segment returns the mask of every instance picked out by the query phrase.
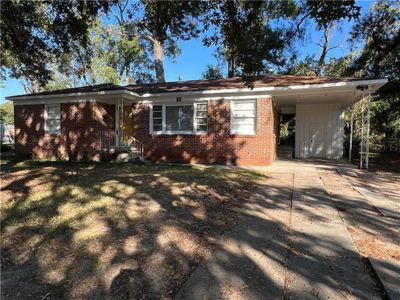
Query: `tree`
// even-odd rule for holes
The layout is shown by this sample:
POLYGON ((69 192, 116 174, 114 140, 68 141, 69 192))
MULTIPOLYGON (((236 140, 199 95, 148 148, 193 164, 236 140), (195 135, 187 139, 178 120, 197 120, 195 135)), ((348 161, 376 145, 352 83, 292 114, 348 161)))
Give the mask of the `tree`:
POLYGON ((309 17, 313 19, 316 23, 318 28, 321 29, 329 26, 332 22, 347 18, 349 20, 358 18, 360 14, 361 7, 356 5, 354 0, 335 0, 331 1, 317 0, 307 0, 305 5, 303 9, 304 10, 304 14, 302 18, 309 17))
POLYGON ((290 51, 293 41, 304 33, 304 25, 306 20, 313 19, 316 23, 319 29, 343 18, 354 18, 359 15, 360 7, 356 6, 354 1, 305 1, 303 6, 298 6, 296 1, 238 1, 223 0, 209 3, 209 10, 204 19, 204 31, 206 32, 215 27, 215 34, 205 37, 204 42, 205 46, 220 45, 225 49, 228 62, 228 78, 235 75, 237 69, 247 85, 251 87, 254 82, 254 77, 265 73, 272 66, 278 67, 284 65, 286 56, 290 51))
POLYGON ((197 1, 166 1, 143 0, 133 5, 129 10, 129 17, 135 26, 139 37, 147 42, 152 49, 154 60, 154 68, 156 75, 157 82, 165 82, 164 65, 163 66, 164 55, 175 57, 180 51, 177 45, 177 40, 187 40, 193 37, 197 37, 200 32, 197 26, 196 18, 203 12, 204 3, 197 1))
POLYGON ((53 72, 49 67, 48 62, 58 58, 63 54, 70 53, 74 44, 78 44, 90 52, 89 45, 88 31, 93 21, 100 11, 108 11, 111 2, 100 0, 76 0, 66 1, 48 0, 40 2, 31 0, 25 1, 10 0, 0 2, 1 13, 0 18, 1 35, 0 50, 2 54, 1 67, 3 75, 8 70, 13 77, 18 78, 24 77, 32 82, 33 91, 38 91, 51 77, 53 72))
POLYGON ((302 61, 292 62, 289 64, 288 69, 284 72, 287 74, 293 75, 310 76, 315 76, 315 71, 317 67, 317 61, 314 55, 307 55, 302 61))
POLYGON ((150 70, 150 60, 147 53, 145 44, 140 40, 138 36, 133 34, 132 24, 123 22, 116 25, 99 23, 93 30, 91 38, 91 42, 93 46, 93 55, 92 64, 88 75, 92 83, 107 82, 111 82, 117 84, 121 84, 124 79, 126 84, 131 84, 138 80, 145 82, 153 81, 153 77, 150 70))
POLYGON ((53 79, 45 86, 44 90, 52 90, 78 86, 84 84, 88 85, 104 83, 111 83, 119 85, 123 83, 130 84, 137 80, 144 82, 150 82, 154 80, 150 69, 150 61, 147 54, 145 45, 141 42, 137 36, 128 36, 122 33, 126 30, 118 24, 108 23, 107 24, 98 19, 90 30, 90 41, 92 57, 89 64, 85 58, 85 49, 81 47, 77 46, 72 53, 61 57, 59 65, 54 64, 54 71, 53 79))
POLYGON ((347 55, 339 58, 331 58, 328 63, 328 64, 325 65, 324 71, 324 75, 327 76, 336 77, 355 76, 349 72, 349 68, 353 61, 355 56, 355 52, 351 52, 347 55))
POLYGON ((13 104, 11 101, 7 101, 5 102, 0 104, 0 119, 4 121, 8 124, 14 124, 14 111, 13 104))
POLYGON ((327 65, 326 60, 327 54, 332 50, 341 46, 343 41, 333 46, 330 46, 330 39, 332 35, 332 31, 337 26, 332 23, 326 26, 323 30, 321 40, 317 44, 320 48, 318 55, 312 54, 308 54, 303 60, 299 61, 291 61, 288 65, 286 72, 288 74, 310 76, 333 76, 340 77, 345 75, 350 64, 351 60, 354 56, 349 54, 348 56, 339 59, 331 58, 327 65))
POLYGON ((325 67, 325 63, 326 57, 329 51, 339 47, 339 45, 333 46, 334 47, 329 47, 332 32, 335 26, 333 22, 325 25, 324 24, 323 36, 322 41, 317 43, 320 48, 320 53, 315 71, 315 75, 317 76, 321 76, 325 67))
POLYGON ((218 79, 222 79, 223 77, 223 75, 221 69, 217 66, 211 65, 207 65, 205 72, 203 72, 202 77, 204 79, 211 80, 218 79))
POLYGON ((296 12, 297 8, 294 1, 285 2, 277 1, 250 2, 240 1, 227 1, 209 2, 208 12, 203 19, 204 25, 204 33, 214 29, 214 34, 206 36, 203 41, 206 46, 217 45, 224 49, 226 58, 228 63, 228 77, 232 77, 236 75, 241 75, 251 87, 254 76, 262 74, 266 70, 266 65, 270 64, 279 65, 283 64, 283 56, 282 54, 285 49, 285 44, 286 28, 278 22, 280 18, 286 18, 290 19, 296 12), (235 74, 238 70, 240 74, 235 74))

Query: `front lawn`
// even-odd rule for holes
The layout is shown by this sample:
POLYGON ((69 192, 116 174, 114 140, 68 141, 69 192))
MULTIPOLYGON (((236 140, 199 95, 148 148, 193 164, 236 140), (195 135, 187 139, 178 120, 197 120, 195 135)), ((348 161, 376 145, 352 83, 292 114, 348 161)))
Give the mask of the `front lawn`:
POLYGON ((265 176, 256 172, 215 168, 156 166, 99 163, 93 164, 42 163, 9 161, 2 164, 1 199, 1 263, 2 299, 33 298, 38 299, 83 298, 171 298, 201 260, 205 257, 210 246, 235 219, 235 209, 244 203, 265 176))

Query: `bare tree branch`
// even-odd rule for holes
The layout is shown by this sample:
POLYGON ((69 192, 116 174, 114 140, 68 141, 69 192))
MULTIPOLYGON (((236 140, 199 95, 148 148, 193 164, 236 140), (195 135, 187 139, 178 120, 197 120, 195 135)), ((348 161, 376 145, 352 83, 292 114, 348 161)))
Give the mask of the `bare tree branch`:
POLYGON ((308 13, 304 15, 296 25, 296 28, 294 32, 290 35, 286 41, 286 43, 290 42, 291 39, 300 31, 301 25, 310 15, 311 14, 309 11, 308 13))

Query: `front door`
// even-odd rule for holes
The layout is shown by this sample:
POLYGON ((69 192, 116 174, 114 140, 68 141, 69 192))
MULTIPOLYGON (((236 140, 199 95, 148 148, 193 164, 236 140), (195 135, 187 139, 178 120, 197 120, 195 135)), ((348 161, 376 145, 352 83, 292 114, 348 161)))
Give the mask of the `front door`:
POLYGON ((121 122, 122 134, 121 140, 126 143, 132 137, 133 131, 133 118, 132 105, 123 105, 122 108, 122 118, 121 122))
POLYGON ((319 158, 326 157, 326 143, 325 138, 326 140, 325 124, 322 122, 314 122, 310 124, 309 141, 309 157, 319 158))

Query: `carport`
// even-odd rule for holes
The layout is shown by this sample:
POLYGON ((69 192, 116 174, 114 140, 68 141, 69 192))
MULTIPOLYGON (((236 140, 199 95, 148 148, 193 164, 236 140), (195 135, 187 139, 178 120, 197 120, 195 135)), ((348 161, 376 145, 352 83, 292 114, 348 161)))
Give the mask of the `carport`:
MULTIPOLYGON (((343 156, 344 132, 344 110, 365 98, 362 104, 363 118, 362 122, 361 167, 367 167, 368 163, 368 148, 370 95, 387 82, 386 78, 376 80, 357 80, 353 81, 306 85, 292 86, 289 88, 274 91, 273 95, 275 100, 279 106, 281 114, 295 114, 295 136, 294 153, 296 158, 319 158, 338 159, 343 156)), ((352 131, 349 138, 352 139, 352 131)))

